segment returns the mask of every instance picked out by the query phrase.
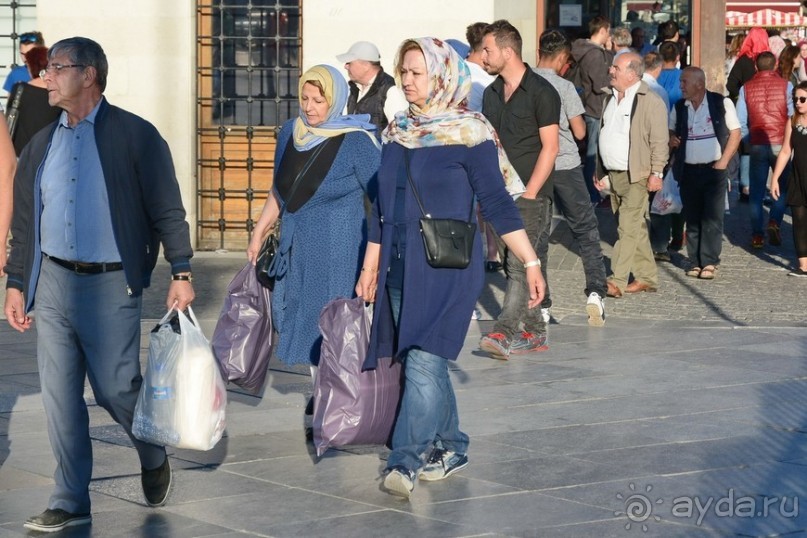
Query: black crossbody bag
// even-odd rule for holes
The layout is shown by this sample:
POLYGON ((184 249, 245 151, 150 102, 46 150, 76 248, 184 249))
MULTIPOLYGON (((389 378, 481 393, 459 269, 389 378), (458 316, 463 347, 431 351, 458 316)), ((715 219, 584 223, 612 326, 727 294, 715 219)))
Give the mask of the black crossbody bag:
POLYGON ((427 261, 431 267, 463 269, 469 265, 473 250, 473 244, 476 233, 476 224, 471 221, 473 216, 473 199, 472 201, 468 221, 453 219, 436 219, 426 212, 413 182, 410 170, 410 153, 408 149, 405 156, 405 161, 408 180, 422 215, 419 221, 420 225, 420 232, 423 239, 427 261))

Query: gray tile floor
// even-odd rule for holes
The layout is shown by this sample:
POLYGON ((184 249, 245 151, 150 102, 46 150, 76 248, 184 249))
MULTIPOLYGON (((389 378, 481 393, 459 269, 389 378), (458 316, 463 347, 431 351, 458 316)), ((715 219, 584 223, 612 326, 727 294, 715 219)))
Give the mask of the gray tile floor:
MULTIPOLYGON (((503 277, 492 274, 480 304, 485 319, 471 323, 464 351, 452 371, 463 428, 471 436, 470 467, 444 482, 418 484, 410 503, 384 494, 379 485, 387 450, 377 446, 331 450, 318 460, 303 436, 303 408, 311 387, 308 375, 273 364, 262 399, 230 390, 227 436, 209 453, 171 449, 175 485, 166 507, 147 509, 141 496, 137 456, 119 427, 96 405, 88 388, 95 463, 92 486, 93 525, 65 530, 61 536, 80 537, 392 536, 455 537, 799 536, 807 534, 807 321, 804 309, 807 282, 786 276, 785 268, 793 257, 789 226, 785 226, 785 246, 749 252, 746 207, 731 206, 720 276, 713 283, 683 278, 680 255, 660 267, 662 285, 658 293, 607 301, 608 319, 605 328, 588 328, 582 308, 582 269, 563 223, 555 232, 550 253, 550 276, 554 299, 550 351, 496 362, 478 353, 476 343, 501 302, 503 277)), ((23 520, 46 507, 54 464, 47 437, 36 372, 34 333, 20 335, 0 325, 0 538, 25 535, 23 520)), ((244 261, 241 253, 201 253, 196 261, 197 313, 210 336, 227 283, 244 261)), ((162 278, 145 300, 144 327, 162 316, 162 278)), ((598 209, 607 254, 614 237, 610 214, 598 209)))

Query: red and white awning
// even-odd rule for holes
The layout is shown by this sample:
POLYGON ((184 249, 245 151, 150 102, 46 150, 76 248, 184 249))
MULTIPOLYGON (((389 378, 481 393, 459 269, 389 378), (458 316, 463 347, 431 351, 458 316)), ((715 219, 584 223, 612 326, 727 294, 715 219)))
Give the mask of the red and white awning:
POLYGON ((788 28, 803 27, 807 26, 807 18, 794 13, 786 13, 770 9, 764 9, 752 13, 730 12, 726 12, 726 28, 750 28, 754 27, 773 28, 788 28))

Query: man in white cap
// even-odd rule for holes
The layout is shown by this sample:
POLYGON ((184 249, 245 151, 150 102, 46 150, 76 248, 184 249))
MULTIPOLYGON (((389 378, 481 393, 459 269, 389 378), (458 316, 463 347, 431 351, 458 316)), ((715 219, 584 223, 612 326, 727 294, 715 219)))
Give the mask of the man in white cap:
POLYGON ((353 44, 347 52, 336 57, 340 62, 344 62, 349 79, 350 93, 347 105, 347 114, 369 114, 371 122, 378 127, 378 136, 393 118, 396 112, 407 109, 409 105, 403 93, 395 84, 393 77, 383 71, 380 61, 380 55, 378 49, 374 44, 364 41, 360 41, 353 44))

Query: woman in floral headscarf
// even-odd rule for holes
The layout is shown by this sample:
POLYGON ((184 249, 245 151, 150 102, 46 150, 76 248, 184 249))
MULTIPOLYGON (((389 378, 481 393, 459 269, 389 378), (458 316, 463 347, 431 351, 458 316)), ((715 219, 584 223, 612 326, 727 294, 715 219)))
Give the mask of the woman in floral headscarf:
POLYGON ((537 259, 509 192, 523 189, 498 142, 495 132, 483 116, 464 107, 472 85, 467 65, 448 44, 433 38, 406 39, 397 54, 395 76, 410 105, 408 111, 399 113, 383 133, 382 163, 379 172, 379 193, 370 224, 370 234, 364 263, 356 291, 369 302, 376 301, 370 349, 364 368, 375 368, 377 357, 395 356, 404 363, 405 381, 399 414, 395 425, 384 485, 386 491, 409 498, 417 478, 428 481, 443 479, 467 465, 468 436, 460 430, 456 401, 448 372, 448 360, 455 360, 463 345, 473 309, 484 284, 484 258, 479 234, 475 237, 470 265, 464 269, 433 268, 428 264, 418 224, 422 214, 410 184, 410 176, 426 212, 435 218, 475 219, 472 209, 475 197, 480 203, 483 215, 515 255, 526 264, 531 308, 541 303, 545 287, 537 259), (430 450, 425 467, 420 455, 430 450))
POLYGON ((380 160, 380 150, 368 115, 342 115, 348 96, 348 86, 340 72, 331 66, 318 65, 305 72, 299 80, 299 116, 283 124, 277 138, 273 186, 252 235, 247 251, 248 258, 255 263, 264 238, 275 224, 283 207, 282 228, 276 256, 278 269, 272 299, 273 324, 280 335, 274 352, 284 364, 310 365, 313 379, 319 362, 321 339, 318 323, 320 311, 331 300, 352 295, 363 253, 366 223, 364 198, 370 182, 374 181, 380 160))

